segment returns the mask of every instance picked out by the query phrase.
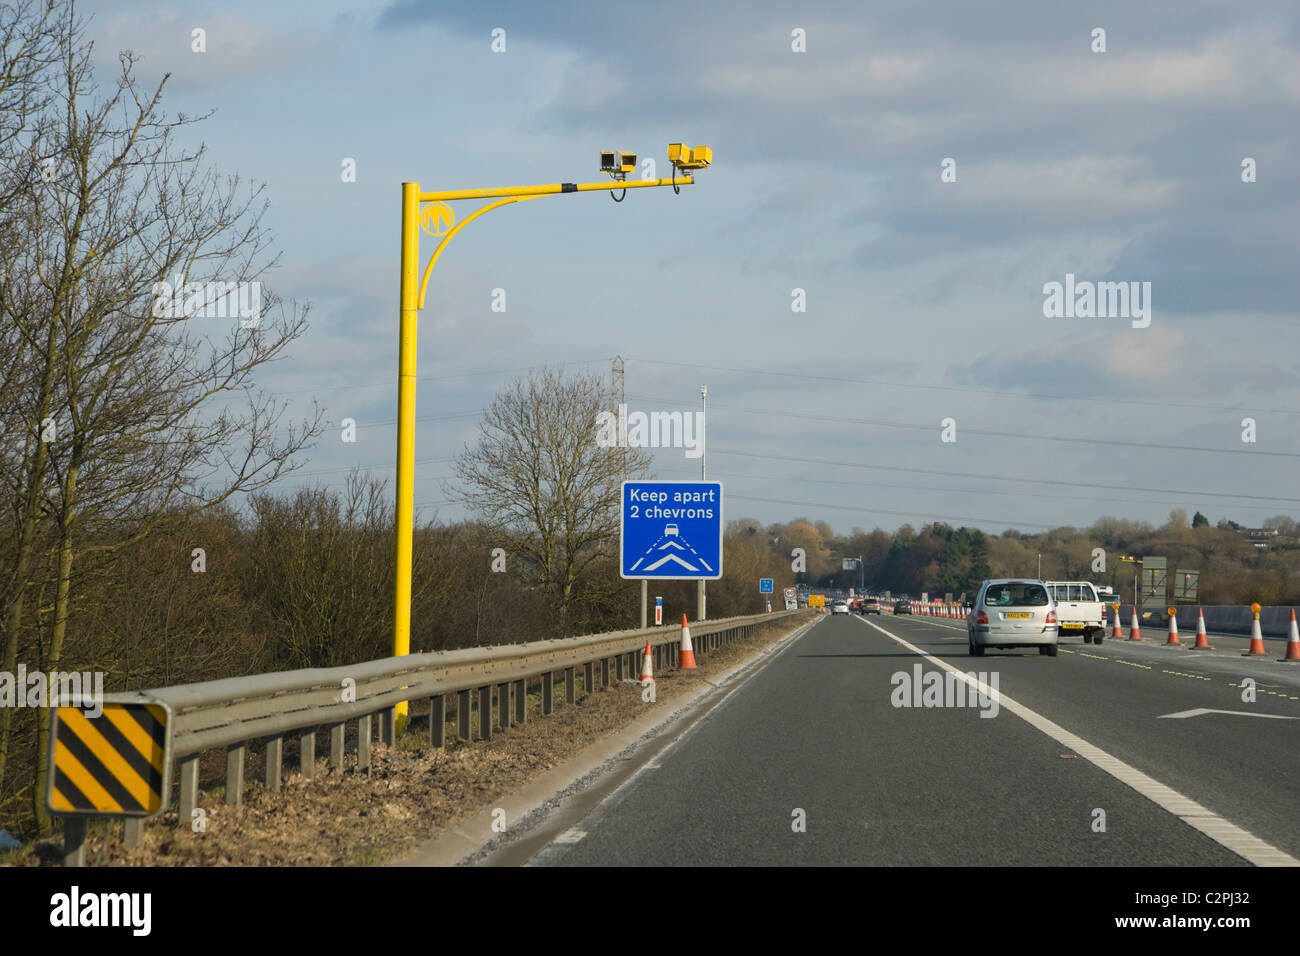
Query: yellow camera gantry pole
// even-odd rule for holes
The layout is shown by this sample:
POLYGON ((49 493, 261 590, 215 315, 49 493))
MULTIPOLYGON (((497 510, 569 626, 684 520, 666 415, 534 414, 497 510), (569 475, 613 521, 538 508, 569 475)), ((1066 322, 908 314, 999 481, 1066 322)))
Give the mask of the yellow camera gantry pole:
MULTIPOLYGON (((706 168, 711 161, 711 150, 703 146, 687 152, 679 143, 669 146, 669 156, 678 174, 675 178, 637 181, 616 180, 608 183, 566 183, 534 186, 421 192, 418 183, 402 183, 399 386, 396 495, 395 603, 392 655, 409 655, 412 581, 415 390, 416 370, 417 311, 423 309, 431 272, 450 240, 474 219, 498 207, 538 197, 563 194, 694 184, 689 168, 706 168), (417 285, 416 274, 419 263, 419 234, 421 228, 434 238, 441 238, 417 285), (444 203, 469 199, 496 199, 480 207, 457 223, 453 211, 444 203)), ((400 734, 407 720, 407 701, 396 705, 394 731, 400 734)), ((623 165, 622 174, 630 170, 623 165)))

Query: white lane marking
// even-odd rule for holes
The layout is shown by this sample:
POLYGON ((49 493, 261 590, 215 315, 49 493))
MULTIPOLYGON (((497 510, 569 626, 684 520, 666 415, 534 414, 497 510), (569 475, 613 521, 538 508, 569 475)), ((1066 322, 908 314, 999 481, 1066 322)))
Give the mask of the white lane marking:
POLYGON ((1001 707, 1009 710, 1046 735, 1058 741, 1080 757, 1086 759, 1224 847, 1257 866, 1300 866, 1300 861, 1153 778, 1107 753, 1027 707, 994 690, 952 665, 925 652, 880 626, 863 620, 868 625, 937 666, 952 673, 978 691, 990 696, 996 694, 1001 707))
POLYGON ((1157 719, 1172 718, 1186 718, 1209 714, 1222 714, 1246 716, 1279 719, 1300 719, 1293 716, 1258 713, 1202 708, 1163 715, 1159 715, 1157 719))
POLYGON ((587 835, 586 831, 580 829, 575 827, 566 831, 555 838, 551 843, 569 845, 578 843, 587 835))

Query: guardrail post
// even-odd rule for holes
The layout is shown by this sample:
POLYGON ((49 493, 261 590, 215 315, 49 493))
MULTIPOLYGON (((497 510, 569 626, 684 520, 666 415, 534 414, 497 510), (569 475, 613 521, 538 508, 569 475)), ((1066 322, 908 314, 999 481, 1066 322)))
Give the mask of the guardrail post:
POLYGON ((576 693, 575 668, 571 666, 565 668, 565 698, 567 704, 574 704, 576 693))
POLYGON ((526 721, 527 689, 527 683, 526 679, 520 679, 515 682, 515 722, 523 725, 526 721))
POLYGON ((492 733, 492 685, 487 685, 479 688, 479 708, 480 740, 490 740, 492 733))
POLYGON ((85 865, 85 841, 87 825, 87 820, 83 817, 65 817, 63 822, 64 830, 64 855, 63 860, 64 866, 73 867, 81 867, 85 865))
POLYGON ((497 690, 498 696, 498 721, 502 730, 508 730, 511 725, 511 682, 499 683, 497 690))
POLYGON ((622 682, 624 678, 625 659, 625 655, 619 654, 615 656, 616 677, 618 682, 622 682))
POLYGON ((470 741, 472 736, 471 729, 471 703, 469 690, 462 690, 458 692, 457 705, 458 738, 462 741, 470 741))
POLYGON ((608 657, 601 659, 601 673, 602 687, 608 687, 610 684, 610 661, 608 657))
POLYGON ((549 715, 553 712, 554 706, 554 673, 549 671, 542 674, 542 711, 543 715, 549 715))
POLYGON ((245 754, 245 747, 244 742, 228 746, 227 750, 226 773, 226 787, 224 801, 229 804, 240 805, 242 801, 242 794, 244 778, 245 754))
POLYGON ((304 778, 310 780, 314 778, 315 753, 315 729, 304 731, 300 734, 300 772, 304 778))
POLYGON ((445 748, 446 700, 445 695, 436 695, 430 699, 430 745, 436 748, 445 748))
POLYGON ((594 661, 589 661, 584 664, 584 696, 588 696, 593 692, 594 684, 594 661))
POLYGON ((330 726, 330 763, 331 769, 341 772, 343 766, 345 725, 341 722, 330 726))
POLYGON ((358 772, 369 772, 371 763, 371 751, 372 717, 369 713, 358 718, 358 759, 357 768, 358 772))
POLYGON ((123 840, 126 845, 133 847, 138 847, 143 844, 144 818, 128 818, 124 821, 123 836, 123 840))
POLYGON ((396 729, 396 707, 388 707, 381 712, 380 721, 380 730, 382 742, 390 747, 395 745, 396 729))
POLYGON ((266 788, 271 791, 279 791, 281 784, 283 749, 283 737, 278 735, 266 739, 264 780, 266 788))
POLYGON ((179 767, 180 798, 178 808, 178 826, 188 826, 197 804, 199 762, 197 754, 193 754, 181 759, 179 767))

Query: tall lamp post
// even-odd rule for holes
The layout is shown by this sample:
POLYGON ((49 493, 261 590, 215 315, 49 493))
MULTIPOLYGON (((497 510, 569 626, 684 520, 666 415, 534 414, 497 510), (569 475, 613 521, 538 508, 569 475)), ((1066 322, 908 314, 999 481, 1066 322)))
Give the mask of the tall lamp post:
MULTIPOLYGON (((697 619, 702 622, 706 617, 706 580, 700 579, 697 583, 697 619)), ((707 433, 707 385, 702 384, 700 390, 702 401, 702 412, 704 424, 707 433)), ((707 476, 706 462, 707 452, 707 441, 701 451, 701 481, 706 480, 707 476)))
MULTIPOLYGON (((450 240, 477 217, 500 207, 538 197, 589 192, 606 192, 621 203, 627 189, 670 186, 677 192, 680 186, 693 184, 693 171, 709 168, 713 154, 709 147, 670 144, 667 153, 674 172, 670 179, 628 181, 626 177, 637 168, 637 155, 618 150, 601 151, 601 170, 613 177, 610 183, 562 183, 546 185, 422 192, 417 182, 402 183, 401 230, 398 429, 397 440, 395 580, 392 656, 409 654, 412 582, 414 449, 417 312, 423 309, 432 271, 450 240), (419 231, 440 240, 419 279, 419 231), (457 222, 449 201, 491 199, 457 222), (615 198, 613 192, 622 190, 624 195, 615 198)), ((407 704, 404 700, 395 707, 393 734, 400 733, 406 722, 407 704)))

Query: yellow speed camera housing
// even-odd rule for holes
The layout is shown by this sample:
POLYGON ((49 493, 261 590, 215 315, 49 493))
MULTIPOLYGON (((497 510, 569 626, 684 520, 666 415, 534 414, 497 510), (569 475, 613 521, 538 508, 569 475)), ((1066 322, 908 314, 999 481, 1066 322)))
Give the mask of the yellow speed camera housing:
POLYGON ((674 166, 681 170, 705 169, 711 165, 712 157, 712 149, 707 146, 688 147, 680 142, 668 145, 668 157, 674 166))
POLYGON ((635 171, 637 163, 637 155, 632 152, 617 150, 602 150, 600 170, 616 176, 624 176, 635 171))

